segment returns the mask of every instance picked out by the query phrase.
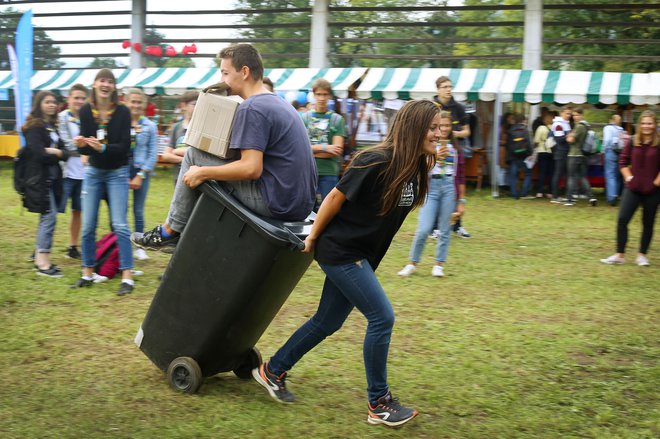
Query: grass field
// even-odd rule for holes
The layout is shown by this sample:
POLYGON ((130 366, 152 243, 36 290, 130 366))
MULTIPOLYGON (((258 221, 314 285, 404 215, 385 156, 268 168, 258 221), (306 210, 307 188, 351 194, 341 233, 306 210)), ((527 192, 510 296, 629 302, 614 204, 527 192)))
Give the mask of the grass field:
MULTIPOLYGON (((0 340, 0 438, 352 438, 375 437, 410 438, 651 438, 660 436, 659 390, 660 378, 659 308, 660 260, 657 236, 650 252, 651 267, 641 268, 631 263, 640 233, 639 212, 631 225, 629 263, 622 266, 606 266, 597 260, 613 253, 616 209, 605 205, 590 209, 583 203, 571 208, 534 200, 491 199, 487 189, 477 194, 469 190, 465 225, 473 234, 472 240, 452 240, 444 279, 430 277, 434 241, 429 241, 419 273, 405 280, 395 274, 405 264, 416 224, 416 212, 407 219, 379 270, 379 277, 394 306, 397 318, 390 351, 389 378, 394 394, 420 411, 420 416, 400 430, 366 424, 365 380, 360 349, 366 323, 359 313, 353 313, 342 329, 303 359, 290 373, 289 386, 299 401, 287 407, 276 403, 253 381, 241 381, 229 372, 207 379, 197 395, 189 396, 170 391, 165 377, 132 342, 148 308, 169 257, 151 252, 152 259, 135 264, 145 272, 129 297, 117 298, 118 279, 83 290, 68 289, 80 275, 77 262, 63 258, 68 234, 68 217, 60 214, 52 260, 66 272, 63 279, 49 279, 35 275, 26 259, 33 247, 38 216, 21 210, 18 197, 12 190, 10 162, 0 162, 0 340)), ((323 274, 314 262, 257 345, 266 359, 315 309, 322 284, 323 274)), ((147 225, 164 220, 172 190, 169 170, 158 170, 147 203, 147 225)), ((101 217, 99 233, 105 233, 108 217, 101 217)))

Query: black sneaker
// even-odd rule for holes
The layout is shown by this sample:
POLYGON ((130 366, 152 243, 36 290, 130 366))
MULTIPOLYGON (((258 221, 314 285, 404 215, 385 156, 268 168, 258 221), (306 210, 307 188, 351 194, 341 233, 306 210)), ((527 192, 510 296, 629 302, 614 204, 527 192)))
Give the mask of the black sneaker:
POLYGON ((124 295, 132 293, 134 286, 125 282, 121 282, 120 287, 117 293, 118 296, 124 296, 124 295))
POLYGON ((131 241, 138 247, 162 251, 168 253, 172 253, 177 245, 179 238, 179 234, 176 235, 169 238, 164 238, 162 234, 162 225, 158 225, 153 229, 144 233, 137 232, 131 233, 131 241))
POLYGON ((53 265, 50 266, 50 267, 46 269, 42 269, 37 267, 37 274, 43 276, 54 278, 59 278, 63 277, 63 273, 61 271, 57 266, 53 265))
POLYGON ((286 373, 284 373, 279 376, 272 374, 268 369, 266 361, 258 367, 252 370, 252 374, 257 382, 267 389, 272 398, 281 403, 291 403, 295 401, 294 395, 287 390, 285 381, 286 379, 286 373))
POLYGON ((67 258, 76 259, 81 259, 81 254, 77 248, 77 246, 69 246, 66 251, 66 256, 67 258))
POLYGON ((30 256, 25 259, 30 262, 34 262, 35 260, 35 252, 34 250, 30 256))
POLYGON ((413 419, 418 413, 416 410, 403 406, 399 403, 398 398, 393 398, 391 392, 389 392, 381 398, 379 398, 375 407, 368 403, 368 423, 373 424, 383 424, 387 426, 394 427, 399 426, 413 419))
POLYGON ((79 288, 90 287, 93 285, 94 281, 93 279, 88 279, 80 278, 75 284, 70 287, 71 288, 79 288))

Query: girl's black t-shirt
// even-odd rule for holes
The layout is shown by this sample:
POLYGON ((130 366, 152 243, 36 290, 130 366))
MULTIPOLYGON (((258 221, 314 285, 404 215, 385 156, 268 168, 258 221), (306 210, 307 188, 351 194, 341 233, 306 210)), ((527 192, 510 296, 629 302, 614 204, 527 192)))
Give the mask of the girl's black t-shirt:
MULTIPOLYGON (((130 154, 131 138, 131 114, 129 109, 125 105, 117 105, 108 123, 106 130, 106 148, 104 152, 99 152, 88 146, 79 150, 81 154, 89 155, 90 164, 96 168, 105 169, 115 169, 128 164, 130 154)), ((99 124, 93 115, 91 106, 89 103, 80 108, 79 115, 81 124, 80 131, 80 135, 86 137, 96 137, 99 129, 99 124)))
POLYGON ((366 259, 375 271, 388 249, 392 240, 410 211, 418 191, 417 180, 406 183, 402 190, 399 202, 396 208, 385 216, 377 215, 381 210, 384 188, 379 176, 391 159, 391 152, 387 155, 377 152, 367 152, 358 156, 337 184, 337 189, 346 196, 346 200, 338 213, 319 236, 316 245, 315 258, 320 264, 341 265, 366 259))

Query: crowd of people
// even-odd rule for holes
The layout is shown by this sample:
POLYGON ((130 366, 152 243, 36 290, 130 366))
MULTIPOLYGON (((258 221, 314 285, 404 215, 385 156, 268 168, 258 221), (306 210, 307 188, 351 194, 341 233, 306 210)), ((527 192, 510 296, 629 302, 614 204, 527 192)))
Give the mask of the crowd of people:
MULTIPOLYGON (((59 113, 54 93, 38 92, 24 127, 28 179, 23 199, 26 209, 40 214, 33 261, 39 275, 61 278, 62 272, 50 259, 57 214, 72 205, 67 256, 81 259, 82 275, 73 287, 85 288, 109 280, 95 271, 98 216, 103 200, 109 208, 110 226, 117 239, 121 280, 118 295, 130 294, 134 288, 134 258, 147 259, 146 249, 173 252, 190 218, 202 183, 213 179, 227 188, 236 199, 258 215, 291 221, 303 220, 315 209, 316 217, 303 251, 312 253, 326 275, 317 312, 292 334, 277 352, 252 372, 255 379, 278 402, 290 403, 296 399, 286 386, 286 373, 319 343, 339 329, 354 307, 364 315, 368 323, 363 344, 369 423, 399 426, 415 418, 417 411, 401 404, 391 393, 387 377, 387 357, 394 321, 393 307, 374 273, 411 209, 421 207, 408 262, 397 275, 407 277, 417 272, 427 239, 436 231, 437 241, 431 276, 443 277, 452 230, 468 236, 460 222, 465 212, 465 156, 471 152, 466 140, 471 134, 464 107, 453 99, 451 80, 443 75, 435 83, 439 94, 432 100, 409 100, 396 114, 383 142, 358 153, 344 168, 346 125, 338 107, 330 111, 328 101, 334 98, 330 82, 319 78, 311 85, 315 104, 303 113, 273 93, 266 80, 259 52, 249 44, 234 44, 220 51, 222 80, 243 100, 236 111, 229 148, 238 151, 238 159, 226 160, 183 143, 199 94, 193 90, 181 96, 182 119, 172 126, 169 145, 161 158, 174 164, 174 192, 166 219, 146 233, 144 207, 157 157, 157 126, 144 115, 148 99, 140 89, 127 90, 121 105, 112 70, 100 69, 90 91, 78 83, 70 89, 67 109, 59 113), (128 221, 131 190, 134 224, 128 221)), ((574 206, 581 185, 592 206, 597 204, 587 180, 584 148, 590 129, 581 108, 565 107, 557 114, 544 110, 531 133, 522 114, 511 115, 503 137, 513 198, 530 197, 532 166, 540 166, 535 198, 551 197, 551 202, 574 206), (559 197, 560 179, 567 179, 566 197, 559 197), (525 171, 521 191, 517 191, 519 171, 525 171)), ((643 232, 636 263, 645 267, 660 196, 660 155, 656 116, 651 110, 641 113, 635 134, 628 143, 615 116, 604 131, 608 203, 621 202, 617 226, 616 254, 600 261, 609 264, 624 264, 629 222, 639 205, 643 210, 643 232), (620 168, 621 181, 612 166, 620 168), (619 197, 619 183, 625 188, 619 197)))

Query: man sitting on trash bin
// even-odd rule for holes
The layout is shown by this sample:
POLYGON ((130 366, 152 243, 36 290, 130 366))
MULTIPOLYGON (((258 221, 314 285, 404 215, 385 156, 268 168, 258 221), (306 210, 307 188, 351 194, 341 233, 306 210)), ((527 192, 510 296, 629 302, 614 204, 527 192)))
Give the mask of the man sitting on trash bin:
POLYGON ((249 44, 236 44, 224 48, 220 53, 222 78, 233 93, 245 99, 237 108, 232 128, 230 148, 239 150, 240 158, 236 160, 225 160, 196 148, 189 148, 184 157, 166 222, 143 234, 133 233, 131 239, 139 247, 172 251, 185 227, 200 193, 196 188, 206 180, 220 180, 242 204, 258 215, 292 221, 303 220, 313 209, 316 190, 317 173, 306 130, 300 118, 293 107, 278 96, 268 91, 263 84, 263 64, 259 52, 249 44))

